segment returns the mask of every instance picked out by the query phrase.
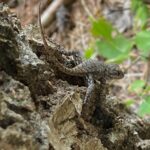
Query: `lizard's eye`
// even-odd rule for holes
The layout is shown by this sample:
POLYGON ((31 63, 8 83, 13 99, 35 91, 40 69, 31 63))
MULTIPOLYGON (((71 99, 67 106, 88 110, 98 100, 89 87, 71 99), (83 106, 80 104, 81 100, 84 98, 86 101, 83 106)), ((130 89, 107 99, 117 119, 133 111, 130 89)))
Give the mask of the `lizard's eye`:
POLYGON ((108 73, 109 71, 108 75, 110 79, 120 79, 124 77, 124 73, 123 72, 117 64, 110 64, 108 68, 108 73))
POLYGON ((118 71, 114 71, 113 74, 114 78, 116 75, 116 77, 119 76, 119 72, 118 71))
POLYGON ((124 73, 120 70, 118 70, 117 73, 118 78, 123 78, 124 77, 124 73))
POLYGON ((120 79, 124 77, 124 73, 119 69, 121 68, 116 67, 118 68, 115 68, 112 72, 111 77, 112 75, 112 78, 116 79, 120 79))

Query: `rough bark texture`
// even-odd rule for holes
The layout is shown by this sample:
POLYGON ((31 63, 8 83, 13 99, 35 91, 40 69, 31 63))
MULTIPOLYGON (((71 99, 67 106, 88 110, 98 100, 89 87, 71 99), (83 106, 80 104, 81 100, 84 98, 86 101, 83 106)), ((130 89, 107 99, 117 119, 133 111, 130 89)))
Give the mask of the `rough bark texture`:
POLYGON ((62 74, 60 76, 54 65, 45 63, 42 53, 43 45, 35 27, 30 26, 28 29, 22 29, 18 20, 14 15, 9 13, 9 9, 5 6, 0 5, 0 149, 7 150, 39 150, 108 150, 150 150, 150 127, 149 123, 144 121, 140 118, 125 108, 116 98, 112 98, 109 94, 109 90, 107 85, 105 86, 100 85, 96 86, 91 105, 92 112, 88 114, 92 116, 87 116, 86 109, 82 103, 85 95, 86 89, 83 78, 76 78, 76 82, 73 82, 74 77, 62 74), (91 119, 86 119, 86 117, 90 117, 91 119))

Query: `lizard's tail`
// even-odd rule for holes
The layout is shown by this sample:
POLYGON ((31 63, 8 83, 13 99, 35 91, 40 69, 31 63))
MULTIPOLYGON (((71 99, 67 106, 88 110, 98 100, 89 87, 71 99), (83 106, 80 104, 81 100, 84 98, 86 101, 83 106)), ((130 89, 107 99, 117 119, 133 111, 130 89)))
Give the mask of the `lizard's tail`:
POLYGON ((68 68, 66 67, 57 60, 54 62, 56 62, 56 66, 58 69, 60 71, 66 74, 74 76, 84 76, 86 73, 84 69, 81 69, 83 68, 79 66, 81 65, 76 66, 73 68, 68 68))

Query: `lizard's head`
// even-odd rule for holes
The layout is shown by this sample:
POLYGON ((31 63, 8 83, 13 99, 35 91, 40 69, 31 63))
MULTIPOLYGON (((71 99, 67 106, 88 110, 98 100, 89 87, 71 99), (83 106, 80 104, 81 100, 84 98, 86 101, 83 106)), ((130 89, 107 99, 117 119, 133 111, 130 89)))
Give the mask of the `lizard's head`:
POLYGON ((120 67, 118 66, 120 65, 114 64, 108 64, 106 68, 105 74, 106 72, 106 77, 108 80, 115 79, 120 79, 124 77, 124 73, 120 67))

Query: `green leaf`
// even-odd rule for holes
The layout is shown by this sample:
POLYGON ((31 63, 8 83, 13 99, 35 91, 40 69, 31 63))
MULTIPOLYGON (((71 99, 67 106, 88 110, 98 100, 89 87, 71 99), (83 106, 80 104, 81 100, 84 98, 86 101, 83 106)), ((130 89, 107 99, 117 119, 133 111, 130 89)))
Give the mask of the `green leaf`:
POLYGON ((146 7, 143 5, 139 7, 136 14, 135 21, 136 23, 137 21, 137 24, 139 27, 140 25, 142 29, 146 24, 149 16, 148 12, 149 13, 148 9, 146 8, 148 7, 146 7))
POLYGON ((127 107, 128 107, 135 103, 136 102, 132 99, 128 99, 123 102, 126 106, 127 107))
POLYGON ((150 91, 150 85, 147 85, 143 92, 148 94, 150 91))
POLYGON ((141 0, 132 0, 132 8, 135 14, 134 21, 135 21, 135 25, 140 27, 143 28, 146 24, 149 17, 149 11, 147 5, 141 0))
POLYGON ((117 36, 110 41, 99 41, 101 40, 96 41, 96 51, 97 51, 99 55, 101 55, 106 58, 110 60, 111 61, 120 62, 128 58, 129 57, 129 53, 133 44, 133 43, 121 35, 119 35, 117 36))
POLYGON ((119 35, 117 36, 113 39, 114 40, 110 42, 113 42, 111 44, 113 45, 116 50, 117 48, 119 52, 120 51, 124 53, 128 52, 128 50, 129 52, 132 46, 132 42, 126 38, 122 35, 119 35))
POLYGON ((135 43, 140 51, 142 55, 147 56, 150 54, 150 31, 142 31, 138 33, 137 34, 135 37, 135 43))
POLYGON ((143 80, 136 80, 130 85, 129 90, 129 91, 139 93, 142 89, 145 84, 145 81, 143 80))
POLYGON ((138 110, 138 114, 143 117, 145 115, 150 115, 150 96, 147 96, 146 98, 140 106, 138 110))
POLYGON ((101 37, 105 39, 110 40, 112 39, 112 33, 114 29, 113 29, 112 25, 105 20, 105 19, 102 18, 97 20, 92 21, 92 30, 91 31, 94 36, 96 36, 101 37))
POLYGON ((108 59, 114 58, 121 54, 121 52, 116 49, 114 49, 114 48, 111 44, 106 41, 102 41, 98 40, 97 42, 96 40, 96 50, 98 53, 99 54, 108 59))
POLYGON ((94 48, 93 47, 89 47, 89 48, 85 50, 84 57, 87 59, 91 58, 94 54, 94 48))
POLYGON ((128 53, 124 53, 122 54, 121 54, 118 56, 107 60, 108 63, 112 63, 113 62, 117 63, 121 63, 128 58, 129 58, 129 54, 128 53))

